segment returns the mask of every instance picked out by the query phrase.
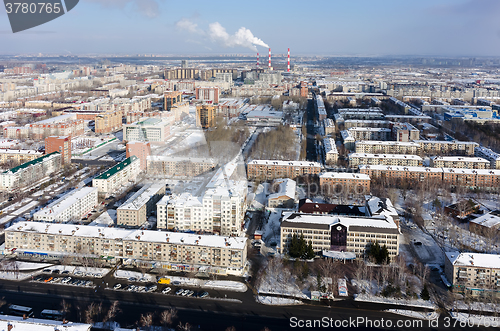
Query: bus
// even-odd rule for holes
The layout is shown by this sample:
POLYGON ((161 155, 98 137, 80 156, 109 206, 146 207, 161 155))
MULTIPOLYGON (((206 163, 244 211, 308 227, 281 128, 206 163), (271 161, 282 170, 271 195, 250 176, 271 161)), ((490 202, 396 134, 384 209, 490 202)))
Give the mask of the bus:
POLYGON ((41 319, 42 318, 56 320, 62 320, 63 318, 63 313, 57 310, 44 309, 40 314, 41 319))
POLYGON ((33 309, 29 307, 22 306, 16 305, 10 305, 9 308, 9 312, 11 315, 20 316, 32 317, 33 315, 33 309))

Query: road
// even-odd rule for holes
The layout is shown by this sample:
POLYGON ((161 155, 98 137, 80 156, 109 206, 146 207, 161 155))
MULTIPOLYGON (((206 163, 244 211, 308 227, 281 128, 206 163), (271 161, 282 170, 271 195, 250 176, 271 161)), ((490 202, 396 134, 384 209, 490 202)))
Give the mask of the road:
POLYGON ((307 132, 307 151, 306 160, 311 161, 318 161, 317 146, 317 142, 315 138, 316 132, 317 134, 316 128, 314 124, 315 123, 314 119, 316 118, 314 106, 314 103, 312 99, 308 99, 307 112, 307 122, 306 126, 307 132))
MULTIPOLYGON (((252 291, 241 293, 228 292, 219 294, 241 300, 241 303, 221 300, 209 299, 188 298, 158 293, 140 293, 121 291, 115 291, 101 288, 93 289, 52 284, 36 283, 24 281, 20 282, 0 280, 0 295, 9 303, 33 307, 36 315, 43 309, 59 309, 62 298, 70 303, 72 308, 68 316, 70 320, 77 320, 79 315, 77 307, 86 307, 92 302, 102 302, 105 310, 114 299, 119 301, 122 312, 115 319, 124 326, 132 326, 139 320, 141 315, 150 312, 156 312, 155 322, 159 323, 157 315, 166 308, 175 307, 178 311, 179 321, 188 322, 192 325, 199 326, 201 330, 223 330, 232 325, 239 331, 246 330, 257 331, 262 329, 266 326, 272 330, 290 330, 290 318, 295 317, 299 319, 315 319, 330 318, 335 321, 346 320, 354 320, 363 317, 372 321, 390 320, 395 326, 398 320, 409 320, 403 317, 380 311, 391 307, 387 305, 382 305, 356 302, 351 299, 331 302, 331 306, 323 305, 279 306, 266 306, 255 302, 252 291)), ((444 330, 445 321, 441 319, 439 328, 431 328, 435 330, 444 330)), ((419 329, 430 330, 426 321, 419 329)), ((393 327, 387 329, 406 329, 411 330, 416 328, 393 327)), ((465 328, 456 327, 457 330, 465 330, 465 328)))

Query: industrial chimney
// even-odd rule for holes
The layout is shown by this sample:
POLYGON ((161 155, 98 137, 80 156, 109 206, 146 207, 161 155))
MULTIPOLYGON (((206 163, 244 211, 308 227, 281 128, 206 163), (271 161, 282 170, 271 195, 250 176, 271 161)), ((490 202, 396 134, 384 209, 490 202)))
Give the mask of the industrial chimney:
POLYGON ((271 63, 271 48, 269 48, 269 56, 268 69, 271 70, 272 70, 271 63))
POLYGON ((257 69, 259 69, 259 53, 257 53, 257 69))
POLYGON ((287 72, 290 72, 290 48, 288 48, 288 53, 287 68, 287 72))

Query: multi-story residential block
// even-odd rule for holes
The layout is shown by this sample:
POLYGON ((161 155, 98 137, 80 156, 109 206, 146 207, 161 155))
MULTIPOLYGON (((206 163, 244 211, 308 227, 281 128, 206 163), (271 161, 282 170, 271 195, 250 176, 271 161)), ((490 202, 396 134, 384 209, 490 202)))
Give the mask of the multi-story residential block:
POLYGON ((216 107, 212 105, 204 104, 202 105, 198 105, 196 108, 196 125, 201 128, 206 129, 215 126, 216 111, 216 107))
POLYGON ((146 140, 150 142, 165 142, 167 138, 170 134, 170 127, 172 123, 168 118, 148 118, 131 124, 127 124, 123 126, 123 136, 125 141, 142 141, 146 140))
POLYGON ((102 257, 113 258, 116 262, 127 259, 141 265, 148 265, 167 270, 203 271, 208 273, 229 274, 241 276, 246 271, 247 257, 246 237, 230 237, 144 230, 133 230, 80 225, 44 223, 38 222, 21 222, 6 229, 6 251, 14 252, 18 255, 29 254, 43 256, 49 255, 62 256, 79 256, 83 254, 98 258, 102 257))
POLYGON ((399 238, 400 232, 397 226, 390 216, 382 217, 362 217, 331 215, 313 214, 304 214, 292 212, 286 212, 283 217, 280 228, 280 249, 282 253, 287 253, 293 235, 295 234, 299 236, 303 235, 306 242, 311 242, 314 250, 318 255, 324 254, 329 251, 347 252, 354 253, 357 258, 363 258, 371 245, 377 242, 381 245, 385 245, 388 249, 390 258, 393 258, 399 254, 399 238))
POLYGON ((127 142, 126 147, 126 156, 127 158, 133 155, 139 158, 140 160, 140 167, 142 171, 146 170, 147 168, 147 159, 151 154, 151 145, 149 142, 139 141, 130 141, 132 142, 127 142))
POLYGON ((390 140, 391 136, 391 129, 385 128, 358 127, 354 127, 349 129, 348 130, 356 141, 361 140, 368 140, 385 141, 390 140))
POLYGON ((185 68, 173 68, 175 69, 166 70, 164 73, 164 78, 169 80, 176 79, 198 79, 200 74, 200 73, 199 69, 185 68))
POLYGON ((242 232, 242 226, 244 218, 247 185, 246 181, 242 181, 230 184, 229 190, 226 185, 221 185, 216 188, 207 189, 202 196, 194 196, 188 193, 177 196, 164 197, 157 205, 157 227, 161 229, 177 230, 182 231, 202 231, 214 233, 219 233, 223 235, 234 235, 239 236, 242 232))
POLYGON ((384 115, 381 109, 377 107, 365 109, 353 108, 342 108, 338 110, 339 120, 342 122, 346 120, 352 119, 359 120, 384 120, 384 115))
POLYGON ((409 183, 416 183, 420 181, 427 181, 439 185, 464 186, 470 188, 476 188, 490 190, 498 190, 500 183, 500 170, 476 169, 444 168, 422 167, 409 167, 387 166, 381 165, 375 166, 361 165, 359 168, 361 173, 369 175, 372 178, 383 178, 386 180, 397 181, 409 183))
POLYGON ((70 136, 52 136, 45 139, 45 154, 49 154, 56 151, 61 154, 61 162, 64 164, 71 164, 71 147, 72 145, 70 136))
POLYGON ((164 109, 167 111, 171 111, 172 107, 182 102, 182 92, 180 91, 167 91, 165 92, 164 93, 164 109))
POLYGON ((0 163, 9 163, 7 162, 23 163, 31 161, 44 155, 42 154, 44 153, 33 150, 6 149, 0 149, 0 163))
POLYGON ((336 146, 335 140, 332 138, 326 138, 321 142, 323 142, 323 146, 325 155, 325 162, 328 164, 335 164, 338 162, 338 158, 339 154, 337 149, 336 146))
POLYGON ((33 139, 40 140, 45 138, 49 136, 67 136, 76 137, 84 133, 84 120, 76 119, 76 115, 72 114, 67 114, 30 124, 26 124, 29 129, 29 134, 33 139))
POLYGON ((14 330, 19 331, 26 330, 49 331, 59 330, 70 331, 91 331, 92 327, 92 324, 87 324, 70 322, 66 320, 60 321, 53 320, 47 319, 40 319, 31 317, 27 318, 23 316, 18 316, 0 315, 0 329, 3 330, 10 331, 14 330))
POLYGON ((0 175, 0 189, 3 189, 13 191, 35 183, 46 176, 49 176, 60 169, 62 163, 61 160, 61 154, 58 152, 53 152, 20 165, 3 172, 0 175))
POLYGON ((138 227, 147 222, 147 219, 151 212, 156 210, 156 204, 165 194, 166 188, 164 183, 159 183, 155 184, 145 184, 142 188, 127 199, 117 210, 117 225, 132 227, 138 227))
POLYGON ((349 167, 357 167, 360 165, 382 165, 405 166, 421 166, 424 160, 419 156, 415 155, 395 154, 379 154, 357 153, 349 153, 349 167))
POLYGON ((336 133, 336 128, 335 124, 333 120, 329 118, 327 118, 323 120, 323 124, 325 132, 325 135, 331 135, 336 133))
POLYGON ((247 176, 249 180, 252 180, 258 178, 269 180, 280 178, 289 178, 294 179, 300 176, 310 174, 319 174, 322 170, 321 164, 317 162, 295 161, 265 160, 253 160, 247 164, 247 176))
POLYGON ((355 127, 361 127, 382 128, 390 128, 392 122, 384 120, 365 120, 349 119, 351 120, 346 120, 342 123, 344 123, 344 127, 345 129, 349 129, 355 127))
POLYGON ((470 169, 490 169, 490 161, 487 160, 480 157, 474 157, 452 156, 436 156, 431 158, 431 166, 434 167, 459 168, 470 169))
POLYGON ((356 141, 355 146, 355 152, 358 153, 383 154, 410 154, 415 155, 419 154, 420 150, 420 144, 413 142, 405 142, 383 141, 356 141))
POLYGON ((497 254, 466 253, 454 252, 445 252, 445 275, 452 285, 454 291, 466 294, 479 295, 484 295, 488 292, 493 292, 496 296, 500 290, 500 262, 497 254))
POLYGON ((219 103, 219 99, 220 93, 219 87, 196 87, 195 91, 195 95, 196 99, 204 102, 208 102, 212 104, 217 104, 219 103))
POLYGON ((206 158, 184 157, 175 157, 163 155, 153 155, 147 157, 147 170, 148 174, 167 178, 170 177, 194 177, 215 169, 217 165, 214 159, 206 158))
POLYGON ((369 194, 370 190, 370 176, 363 174, 356 173, 334 172, 324 172, 319 177, 319 183, 321 188, 321 192, 328 195, 345 193, 346 194, 369 194))
POLYGON ((474 155, 475 148, 478 147, 478 144, 474 142, 460 141, 436 141, 422 140, 418 140, 414 142, 417 143, 421 146, 421 149, 424 153, 432 155, 446 154, 459 155, 465 155, 470 156, 474 155))
POLYGON ((353 135, 351 130, 343 130, 339 133, 341 133, 342 140, 345 148, 349 150, 353 150, 355 147, 356 140, 353 135))
POLYGON ((476 218, 469 221, 469 231, 490 239, 491 238, 497 238, 500 230, 500 210, 496 210, 476 218))
POLYGON ((314 103, 316 112, 318 116, 318 120, 321 121, 327 118, 327 113, 323 99, 321 95, 320 94, 316 94, 315 96, 314 103))
POLYGON ((119 110, 113 110, 98 114, 95 118, 95 134, 108 134, 122 129, 122 125, 123 111, 119 110))
POLYGON ((141 170, 140 167, 140 159, 136 156, 133 155, 109 169, 105 172, 93 179, 92 184, 93 187, 97 187, 99 191, 99 194, 104 195, 108 194, 114 191, 122 185, 129 181, 134 180, 141 170))
POLYGON ((274 181, 272 186, 275 193, 270 194, 268 198, 268 206, 271 208, 276 208, 281 207, 286 208, 290 208, 294 207, 295 203, 296 187, 296 182, 292 180, 287 178, 288 179, 277 179, 274 181))
POLYGON ((484 158, 490 161, 490 168, 493 169, 500 169, 500 154, 499 154, 488 148, 480 146, 479 146, 475 148, 475 156, 484 158))
POLYGON ((98 203, 98 189, 95 187, 85 187, 71 191, 33 214, 33 218, 35 221, 50 222, 57 222, 62 223, 74 220, 77 221, 84 215, 92 210, 98 203))
POLYGON ((419 130, 409 123, 394 123, 391 128, 392 132, 392 136, 393 140, 403 142, 409 142, 417 140, 421 139, 420 138, 420 134, 419 130))

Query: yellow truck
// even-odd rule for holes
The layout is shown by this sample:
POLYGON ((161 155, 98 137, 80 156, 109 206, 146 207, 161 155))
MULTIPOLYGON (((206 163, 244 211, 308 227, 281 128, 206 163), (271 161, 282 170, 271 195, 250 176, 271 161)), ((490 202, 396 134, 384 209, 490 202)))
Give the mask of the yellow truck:
POLYGON ((170 284, 171 281, 170 278, 166 278, 162 277, 160 278, 159 278, 157 282, 159 283, 157 284, 166 284, 166 285, 170 284))

